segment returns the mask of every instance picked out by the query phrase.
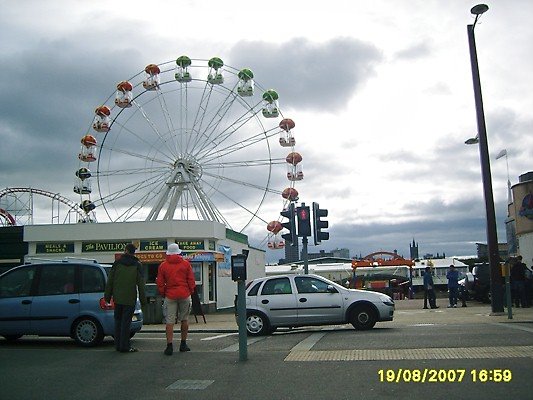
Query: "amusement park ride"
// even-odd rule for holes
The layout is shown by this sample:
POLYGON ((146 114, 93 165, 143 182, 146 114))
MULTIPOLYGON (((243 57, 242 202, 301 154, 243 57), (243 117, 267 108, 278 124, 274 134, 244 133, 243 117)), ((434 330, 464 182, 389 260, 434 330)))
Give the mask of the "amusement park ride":
MULTIPOLYGON (((174 61, 148 65, 134 76, 117 84, 116 89, 95 111, 86 133, 82 135, 73 191, 80 198, 76 202, 48 191, 30 188, 6 188, 0 192, 0 222, 4 225, 21 224, 8 200, 23 195, 47 197, 67 208, 67 215, 75 214, 74 221, 52 217, 56 223, 79 222, 90 223, 98 221, 102 222, 180 220, 218 221, 239 232, 258 231, 257 222, 266 226, 268 233, 264 242, 271 249, 283 248, 285 244, 280 234, 283 227, 280 221, 267 218, 272 212, 272 196, 280 196, 283 211, 297 201, 299 195, 295 185, 304 178, 301 154, 296 151, 295 122, 284 116, 279 106, 279 95, 275 90, 262 88, 255 80, 254 73, 249 68, 237 69, 227 65, 218 57, 203 60, 180 56, 174 61), (277 165, 286 167, 287 188, 277 187, 277 165), (284 149, 286 155, 275 156, 284 149)), ((33 204, 31 200, 27 214, 33 214, 33 204)), ((31 216, 25 223, 34 223, 31 216)))

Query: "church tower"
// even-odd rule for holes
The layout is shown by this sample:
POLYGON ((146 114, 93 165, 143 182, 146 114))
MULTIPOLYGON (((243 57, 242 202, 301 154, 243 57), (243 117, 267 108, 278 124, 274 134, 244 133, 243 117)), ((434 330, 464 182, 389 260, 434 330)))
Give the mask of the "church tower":
POLYGON ((419 255, 418 244, 417 242, 416 244, 414 238, 413 241, 410 245, 410 256, 411 260, 419 259, 419 255))

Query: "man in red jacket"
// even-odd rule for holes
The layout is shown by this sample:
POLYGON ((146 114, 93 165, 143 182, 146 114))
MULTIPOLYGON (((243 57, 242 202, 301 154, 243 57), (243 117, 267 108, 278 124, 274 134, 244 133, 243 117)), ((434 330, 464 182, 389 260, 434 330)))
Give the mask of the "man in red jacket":
POLYGON ((163 354, 169 355, 173 354, 173 330, 177 315, 181 325, 181 341, 179 349, 180 352, 191 351, 186 342, 188 331, 188 319, 192 305, 191 296, 195 289, 195 280, 191 264, 181 256, 181 250, 177 244, 173 243, 168 246, 166 254, 166 260, 159 265, 156 281, 159 292, 164 299, 163 308, 163 313, 165 317, 167 346, 163 354))

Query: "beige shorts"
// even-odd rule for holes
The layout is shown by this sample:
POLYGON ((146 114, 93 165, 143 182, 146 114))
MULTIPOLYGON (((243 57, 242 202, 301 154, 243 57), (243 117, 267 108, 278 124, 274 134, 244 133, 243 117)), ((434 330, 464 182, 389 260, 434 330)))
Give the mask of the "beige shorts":
POLYGON ((185 299, 176 299, 176 300, 165 298, 162 306, 164 319, 166 324, 172 324, 183 321, 187 321, 190 314, 192 303, 191 296, 185 299))

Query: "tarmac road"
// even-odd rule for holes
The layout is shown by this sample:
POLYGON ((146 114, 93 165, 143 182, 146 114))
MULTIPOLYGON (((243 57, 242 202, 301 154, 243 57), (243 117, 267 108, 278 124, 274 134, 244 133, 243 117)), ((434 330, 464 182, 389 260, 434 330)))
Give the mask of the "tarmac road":
POLYGON ((423 310, 417 300, 397 301, 397 310, 394 322, 379 323, 374 330, 359 332, 347 325, 280 330, 275 335, 248 339, 248 361, 239 361, 238 340, 233 313, 206 314, 206 323, 200 318, 197 324, 192 317, 189 342, 192 352, 176 353, 171 357, 163 356, 165 341, 162 325, 148 325, 133 339, 139 353, 123 354, 114 352, 112 339, 107 339, 102 346, 90 349, 79 348, 70 339, 26 337, 14 344, 0 339, 0 398, 5 399, 231 399, 385 399, 389 398, 436 399, 529 399, 533 390, 533 309, 517 309, 512 321, 506 316, 490 316, 490 306, 472 303, 468 308, 423 310))

